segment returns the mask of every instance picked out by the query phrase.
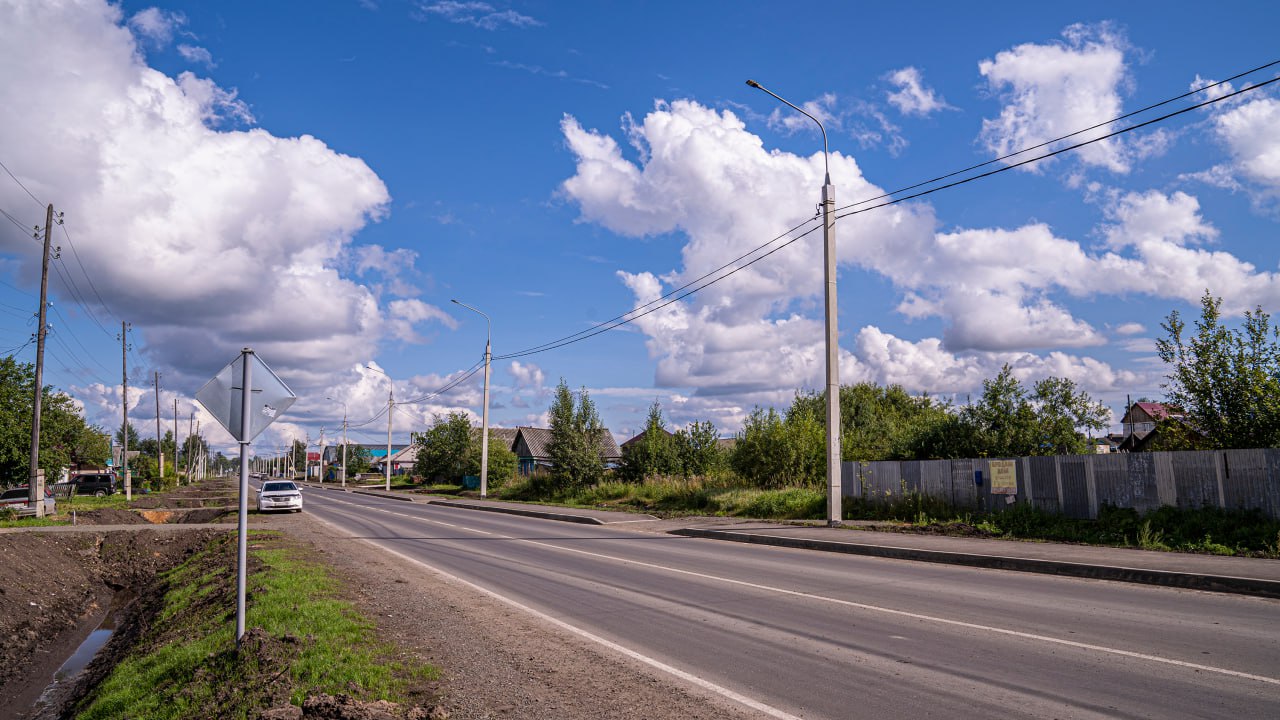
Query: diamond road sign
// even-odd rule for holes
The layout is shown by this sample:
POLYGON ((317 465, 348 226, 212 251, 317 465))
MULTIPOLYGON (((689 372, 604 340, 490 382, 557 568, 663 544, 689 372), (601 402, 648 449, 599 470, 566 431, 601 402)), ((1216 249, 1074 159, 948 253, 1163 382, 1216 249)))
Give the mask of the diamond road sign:
POLYGON ((255 353, 250 351, 242 353, 196 393, 196 400, 221 423, 237 441, 250 442, 295 402, 296 396, 255 353), (250 429, 248 438, 240 438, 242 425, 241 409, 243 394, 242 390, 243 364, 245 356, 249 358, 251 394, 250 405, 250 429))

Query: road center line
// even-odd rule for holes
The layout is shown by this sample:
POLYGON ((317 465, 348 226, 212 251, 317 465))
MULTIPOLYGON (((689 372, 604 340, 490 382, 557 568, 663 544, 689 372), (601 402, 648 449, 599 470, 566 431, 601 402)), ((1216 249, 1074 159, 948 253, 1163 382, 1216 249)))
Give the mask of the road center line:
MULTIPOLYGON (((783 595, 808 599, 864 610, 1035 641, 1137 659, 1200 671, 1209 672, 1280 686, 1280 679, 1148 654, 1020 631, 900 610, 741 580, 567 547, 539 541, 498 535, 501 538, 571 553, 739 586, 783 595)), ((412 515, 415 519, 436 523, 440 522, 412 515)), ((375 508, 370 508, 397 515, 401 514, 375 508)))

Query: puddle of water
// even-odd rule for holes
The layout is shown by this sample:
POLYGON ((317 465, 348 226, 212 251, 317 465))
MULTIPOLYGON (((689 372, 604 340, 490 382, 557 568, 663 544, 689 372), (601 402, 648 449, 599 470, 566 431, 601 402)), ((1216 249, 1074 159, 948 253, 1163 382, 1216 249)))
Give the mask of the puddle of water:
POLYGON ((66 687, 73 683, 77 678, 93 660, 110 639, 116 629, 121 609, 135 597, 133 592, 126 590, 115 593, 105 618, 63 663, 54 674, 52 680, 32 706, 36 717, 40 717, 40 712, 57 703, 66 701, 58 695, 66 687))
POLYGON ((54 674, 53 680, 40 695, 33 707, 38 710, 48 706, 63 684, 74 679, 85 669, 114 633, 114 629, 101 627, 92 632, 54 674))

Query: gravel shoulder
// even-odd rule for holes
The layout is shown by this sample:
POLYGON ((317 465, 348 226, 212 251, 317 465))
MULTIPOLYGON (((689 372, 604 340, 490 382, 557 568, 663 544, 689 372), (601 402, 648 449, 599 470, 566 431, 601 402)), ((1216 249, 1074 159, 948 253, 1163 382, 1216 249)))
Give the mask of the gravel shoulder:
POLYGON ((377 624, 384 638, 415 656, 442 669, 441 702, 453 719, 520 718, 675 720, 689 718, 754 718, 763 716, 553 626, 460 583, 395 556, 303 513, 262 518, 255 526, 276 528, 316 547, 339 577, 351 588, 359 610, 377 624))

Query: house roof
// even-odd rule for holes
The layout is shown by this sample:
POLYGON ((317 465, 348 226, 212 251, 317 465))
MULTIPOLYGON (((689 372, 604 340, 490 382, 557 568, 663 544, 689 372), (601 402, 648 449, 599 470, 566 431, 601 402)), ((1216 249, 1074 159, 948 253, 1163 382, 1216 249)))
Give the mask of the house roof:
MULTIPOLYGON (((550 457, 548 449, 551 439, 551 429, 528 427, 517 428, 518 436, 523 438, 531 456, 536 459, 550 457)), ((599 437, 602 458, 606 460, 620 459, 621 451, 611 432, 606 428, 602 428, 599 437)))
MULTIPOLYGON (((519 432, 519 428, 504 428, 490 427, 489 430, 491 442, 496 441, 503 442, 509 449, 513 449, 519 432)), ((481 432, 481 428, 473 428, 473 432, 477 435, 481 432)))
MULTIPOLYGON (((644 438, 648 431, 645 430, 625 441, 621 444, 621 448, 627 448, 640 441, 644 438)), ((661 430, 669 437, 674 436, 671 432, 665 429, 661 430)))

